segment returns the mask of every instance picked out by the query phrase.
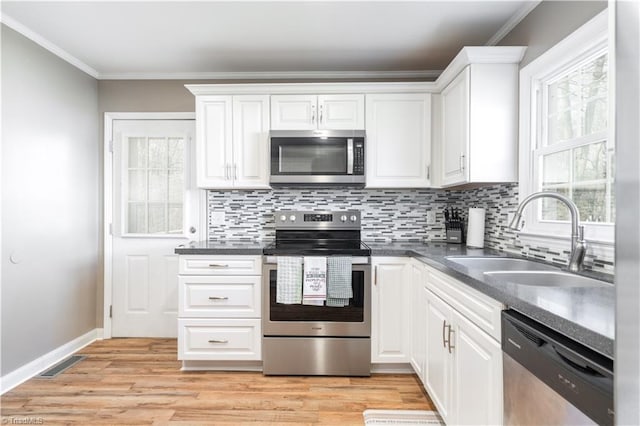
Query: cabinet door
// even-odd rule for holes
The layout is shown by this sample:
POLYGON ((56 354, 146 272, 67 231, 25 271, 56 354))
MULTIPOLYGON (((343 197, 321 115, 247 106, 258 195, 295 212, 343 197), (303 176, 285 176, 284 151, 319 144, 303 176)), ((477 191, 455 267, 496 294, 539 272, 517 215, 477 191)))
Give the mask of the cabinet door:
POLYGON ((375 94, 366 96, 366 126, 367 138, 366 163, 367 187, 430 187, 431 117, 430 94, 421 93, 419 94, 375 94))
POLYGON ((365 128, 364 109, 364 95, 354 95, 349 94, 345 95, 318 95, 318 129, 324 129, 337 130, 341 129, 352 130, 360 130, 365 128))
POLYGON ((238 188, 268 188, 268 158, 269 108, 269 97, 265 95, 233 96, 233 164, 234 186, 238 188))
POLYGON ((411 329, 410 362, 415 372, 424 384, 424 373, 426 350, 425 337, 426 339, 426 309, 424 289, 426 276, 427 273, 424 267, 417 261, 413 261, 411 265, 411 329))
POLYGON ((452 319, 452 309, 441 299, 424 287, 424 297, 426 305, 426 340, 425 387, 445 422, 451 424, 450 420, 452 412, 451 407, 451 401, 452 395, 451 391, 452 381, 451 375, 452 365, 452 357, 446 344, 452 319))
POLYGON ((203 188, 229 188, 233 186, 233 181, 231 173, 232 153, 232 96, 200 96, 197 101, 196 118, 197 137, 196 146, 197 168, 197 186, 203 188))
POLYGON ((317 128, 317 95, 271 95, 271 130, 312 130, 317 128))
POLYGON ((374 273, 374 280, 372 288, 372 328, 371 332, 372 362, 377 363, 404 363, 409 362, 409 312, 410 280, 407 261, 401 258, 381 258, 373 261, 374 273))
POLYGON ((503 383, 502 378, 502 353, 500 344, 455 310, 453 312, 455 326, 453 371, 454 383, 452 387, 455 404, 454 412, 450 424, 472 424, 495 425, 502 424, 503 383))
POLYGON ((464 71, 453 80, 443 91, 441 95, 441 123, 442 131, 441 138, 442 170, 441 182, 443 186, 453 185, 467 182, 469 174, 469 160, 468 156, 469 134, 469 96, 470 70, 468 66, 464 71))

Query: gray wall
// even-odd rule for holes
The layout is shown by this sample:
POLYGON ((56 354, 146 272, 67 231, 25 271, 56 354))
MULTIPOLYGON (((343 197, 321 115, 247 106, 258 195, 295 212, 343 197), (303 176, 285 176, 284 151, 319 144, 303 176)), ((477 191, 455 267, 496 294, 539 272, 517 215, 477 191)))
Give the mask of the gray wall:
POLYGON ((521 63, 521 67, 526 65, 574 31, 607 7, 607 1, 544 1, 533 10, 508 34, 500 41, 499 45, 510 46, 529 46, 521 63))
POLYGON ((97 81, 89 76, 3 25, 2 30, 2 248, 1 375, 6 374, 95 328, 95 311, 98 253, 98 94, 97 81), (9 261, 12 255, 16 263, 9 261))

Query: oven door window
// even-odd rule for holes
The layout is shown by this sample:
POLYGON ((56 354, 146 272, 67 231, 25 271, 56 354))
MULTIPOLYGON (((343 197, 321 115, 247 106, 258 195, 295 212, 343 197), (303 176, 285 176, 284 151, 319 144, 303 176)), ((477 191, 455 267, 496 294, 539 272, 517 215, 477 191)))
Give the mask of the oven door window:
POLYGON ((347 145, 344 139, 338 138, 319 139, 271 138, 271 174, 276 175, 344 175, 347 171, 347 145))
POLYGON ((354 297, 350 299, 348 306, 340 307, 315 306, 309 305, 293 304, 289 305, 276 303, 276 281, 277 271, 272 269, 269 273, 270 321, 313 321, 336 322, 364 322, 365 278, 365 271, 352 271, 352 284, 354 297))

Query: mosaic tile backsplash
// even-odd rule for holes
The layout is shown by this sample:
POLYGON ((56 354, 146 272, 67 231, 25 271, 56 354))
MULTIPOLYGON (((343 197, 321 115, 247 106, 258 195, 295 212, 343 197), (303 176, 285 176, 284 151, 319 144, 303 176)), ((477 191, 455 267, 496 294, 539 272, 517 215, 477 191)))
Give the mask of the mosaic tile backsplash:
MULTIPOLYGON (((378 189, 332 188, 281 188, 263 190, 208 191, 208 239, 213 240, 260 240, 273 239, 275 235, 273 212, 279 210, 339 210, 356 209, 362 211, 362 239, 372 241, 419 241, 442 240, 445 236, 443 211, 447 207, 459 208, 465 220, 469 207, 482 207, 486 209, 485 224, 485 247, 519 254, 563 265, 567 264, 569 251, 556 251, 543 247, 526 246, 518 239, 517 234, 507 227, 509 213, 514 213, 518 204, 518 184, 500 184, 480 188, 463 190, 421 189, 378 189), (225 211, 225 225, 212 224, 212 212, 225 211), (436 225, 426 225, 426 214, 430 209, 436 212, 436 225)), ((585 266, 598 272, 613 273, 613 259, 597 259, 588 252, 585 258, 585 266)))

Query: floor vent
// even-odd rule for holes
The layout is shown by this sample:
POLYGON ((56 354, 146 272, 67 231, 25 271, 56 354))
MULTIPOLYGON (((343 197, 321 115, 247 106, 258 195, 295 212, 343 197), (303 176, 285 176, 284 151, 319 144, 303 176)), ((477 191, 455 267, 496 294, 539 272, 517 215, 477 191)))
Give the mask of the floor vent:
POLYGON ((39 374, 36 378, 43 378, 47 379, 55 377, 72 366, 86 358, 86 356, 80 355, 73 355, 68 358, 58 363, 47 370, 39 374))
POLYGON ((405 410, 388 410, 368 409, 363 412, 364 421, 364 425, 410 426, 408 425, 431 425, 444 426, 444 422, 437 412, 433 411, 405 410))

